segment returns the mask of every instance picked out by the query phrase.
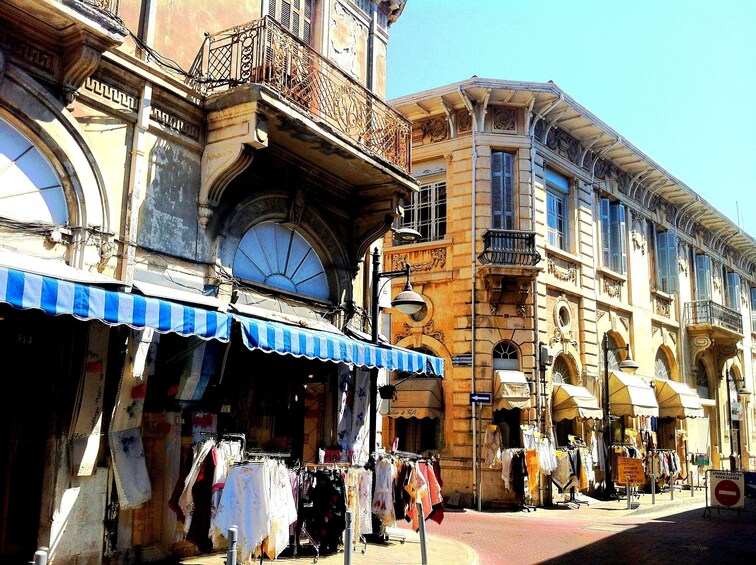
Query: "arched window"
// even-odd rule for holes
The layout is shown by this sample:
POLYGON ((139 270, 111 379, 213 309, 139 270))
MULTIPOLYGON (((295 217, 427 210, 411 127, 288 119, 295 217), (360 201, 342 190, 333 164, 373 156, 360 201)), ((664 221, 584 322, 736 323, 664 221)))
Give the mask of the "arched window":
POLYGON ((709 379, 704 363, 699 359, 696 366, 696 386, 698 395, 702 398, 710 399, 711 398, 710 394, 709 379))
POLYGON ((554 362, 552 369, 552 381, 556 383, 568 384, 572 384, 572 371, 569 363, 564 355, 559 355, 554 362))
MULTIPOLYGON (((619 354, 617 350, 617 344, 616 340, 612 335, 608 335, 608 354, 607 354, 609 370, 619 370, 619 363, 621 360, 619 354)), ((603 355, 604 349, 602 344, 600 349, 601 353, 601 357, 602 369, 604 366, 604 362, 603 355)))
POLYGON ((671 371, 669 361, 667 356, 665 352, 660 348, 657 352, 655 360, 655 378, 661 380, 669 380, 671 375, 671 371))
POLYGON ((328 283, 322 262, 314 248, 296 231, 275 222, 263 222, 250 229, 241 240, 236 252, 233 265, 234 275, 242 279, 317 299, 326 300, 330 298, 328 283))
POLYGON ((0 217, 29 222, 39 222, 57 225, 66 225, 68 221, 68 212, 65 195, 60 179, 50 163, 33 142, 0 117, 0 217))
POLYGON ((502 341, 495 346, 493 352, 493 365, 494 370, 519 370, 519 355, 518 350, 515 345, 507 341, 502 341))

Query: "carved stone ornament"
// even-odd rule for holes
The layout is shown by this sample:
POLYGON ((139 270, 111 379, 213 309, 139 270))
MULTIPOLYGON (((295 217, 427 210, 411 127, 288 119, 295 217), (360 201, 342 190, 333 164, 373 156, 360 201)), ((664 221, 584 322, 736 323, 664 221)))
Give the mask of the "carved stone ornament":
POLYGON ((403 322, 403 329, 395 335, 395 343, 399 343, 403 339, 409 337, 412 333, 412 328, 407 322, 403 322))
POLYGON ((629 325, 629 320, 627 317, 621 316, 620 315, 619 320, 620 322, 627 332, 628 330, 629 332, 630 323, 629 325))
POLYGON ((612 278, 604 276, 602 277, 603 283, 603 290, 610 298, 617 299, 621 298, 623 284, 622 281, 616 280, 612 278))
POLYGON ((493 109, 493 126, 494 130, 503 131, 509 131, 513 132, 516 131, 516 109, 497 107, 493 109))
MULTIPOLYGON (((429 271, 444 268, 447 254, 445 246, 424 251, 430 255, 430 260, 423 263, 411 263, 412 272, 418 272, 429 271)), ((400 270, 404 269, 408 261, 408 254, 397 254, 392 256, 392 270, 400 270)))
POLYGON ((463 109, 457 112, 458 133, 470 132, 472 129, 472 118, 468 111, 463 109))
POLYGON ((570 282, 577 285, 577 276, 578 266, 573 262, 563 261, 548 256, 547 262, 548 272, 557 279, 564 282, 570 282), (558 262, 563 264, 559 266, 558 262))
POLYGON ((633 223, 632 235, 631 239, 633 244, 633 246, 636 251, 640 250, 643 255, 645 255, 646 249, 646 244, 641 221, 637 218, 634 218, 633 223))
POLYGON ((449 132, 448 121, 442 117, 438 117, 425 120, 419 124, 421 130, 423 135, 423 142, 428 142, 433 143, 443 141, 449 138, 449 132))
POLYGON ((300 186, 296 191, 292 199, 289 215, 289 221, 296 225, 300 225, 306 204, 305 192, 300 186))
POLYGON ((443 332, 439 330, 435 330, 434 322, 435 321, 431 320, 422 327, 422 333, 442 343, 444 342, 444 337, 443 332))
POLYGON ((666 299, 659 296, 656 296, 654 300, 655 304, 655 312, 657 315, 669 318, 671 313, 671 300, 666 299))

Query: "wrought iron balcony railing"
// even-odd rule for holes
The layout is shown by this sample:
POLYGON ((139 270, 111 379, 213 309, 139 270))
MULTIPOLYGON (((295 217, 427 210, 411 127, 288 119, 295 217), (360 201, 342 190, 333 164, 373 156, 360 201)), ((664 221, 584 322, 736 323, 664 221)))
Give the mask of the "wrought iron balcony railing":
POLYGON ((535 248, 535 232, 529 232, 495 229, 489 229, 484 234, 484 251, 480 254, 479 259, 482 263, 497 266, 535 266, 540 262, 541 256, 535 248))
POLYGON ((355 141, 363 150, 392 164, 405 172, 409 172, 410 162, 411 126, 409 121, 322 55, 294 36, 273 19, 267 17, 208 37, 194 63, 193 74, 198 78, 194 86, 206 93, 220 92, 243 84, 265 84, 299 107, 355 141))
POLYGON ((743 334, 743 324, 742 315, 738 312, 709 300, 692 301, 685 304, 685 319, 687 325, 707 324, 724 328, 730 330, 739 334, 743 334))

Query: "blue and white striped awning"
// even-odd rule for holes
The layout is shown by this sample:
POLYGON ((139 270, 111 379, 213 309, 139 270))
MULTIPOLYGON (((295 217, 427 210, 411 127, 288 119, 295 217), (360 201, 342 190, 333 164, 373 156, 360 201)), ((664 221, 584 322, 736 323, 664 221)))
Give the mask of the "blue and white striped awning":
POLYGON ((50 315, 68 314, 82 320, 98 320, 110 325, 126 325, 135 329, 152 328, 160 333, 172 332, 185 336, 197 336, 201 338, 229 341, 231 318, 226 313, 206 310, 159 299, 109 290, 94 286, 67 281, 0 266, 0 301, 21 309, 38 309, 50 315))
POLYGON ((387 345, 377 345, 353 339, 342 334, 304 328, 277 322, 234 315, 241 325, 244 344, 250 349, 321 360, 347 363, 370 368, 383 368, 407 372, 418 372, 442 376, 444 367, 443 359, 414 351, 387 345))

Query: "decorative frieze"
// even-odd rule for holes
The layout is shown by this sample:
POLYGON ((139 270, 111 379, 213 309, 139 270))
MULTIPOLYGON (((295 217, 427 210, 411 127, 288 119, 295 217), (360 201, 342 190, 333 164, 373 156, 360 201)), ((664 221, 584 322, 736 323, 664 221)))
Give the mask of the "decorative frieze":
POLYGON ((186 121, 186 120, 153 105, 151 108, 150 119, 168 129, 196 141, 200 140, 200 128, 196 125, 186 121))
POLYGON ((564 260, 550 255, 547 259, 547 265, 548 273, 558 280, 571 283, 577 285, 577 281, 578 265, 574 262, 564 260))
POLYGON ((420 122, 413 131, 413 142, 432 143, 443 141, 450 138, 448 122, 444 117, 436 117, 420 122))
POLYGON ((619 280, 606 276, 602 276, 602 288, 604 293, 608 296, 613 299, 620 299, 622 295, 623 282, 619 280))
POLYGON ((458 128, 458 133, 466 133, 472 131, 472 118, 469 112, 463 109, 464 110, 458 110, 456 116, 458 128))
POLYGON ((58 65, 58 58, 54 53, 43 49, 39 46, 22 40, 16 37, 12 37, 1 31, 0 32, 0 47, 8 53, 11 57, 35 67, 39 70, 48 75, 53 76, 58 65))
POLYGON ((101 77, 88 77, 85 82, 83 88, 90 95, 101 100, 132 112, 136 112, 138 108, 138 100, 137 96, 127 92, 116 86, 106 82, 101 77))
POLYGON ((415 252, 395 254, 391 256, 392 266, 392 270, 403 270, 408 262, 411 266, 413 272, 418 272, 440 270, 444 268, 446 263, 447 253, 446 247, 439 247, 429 249, 419 250, 415 252))

